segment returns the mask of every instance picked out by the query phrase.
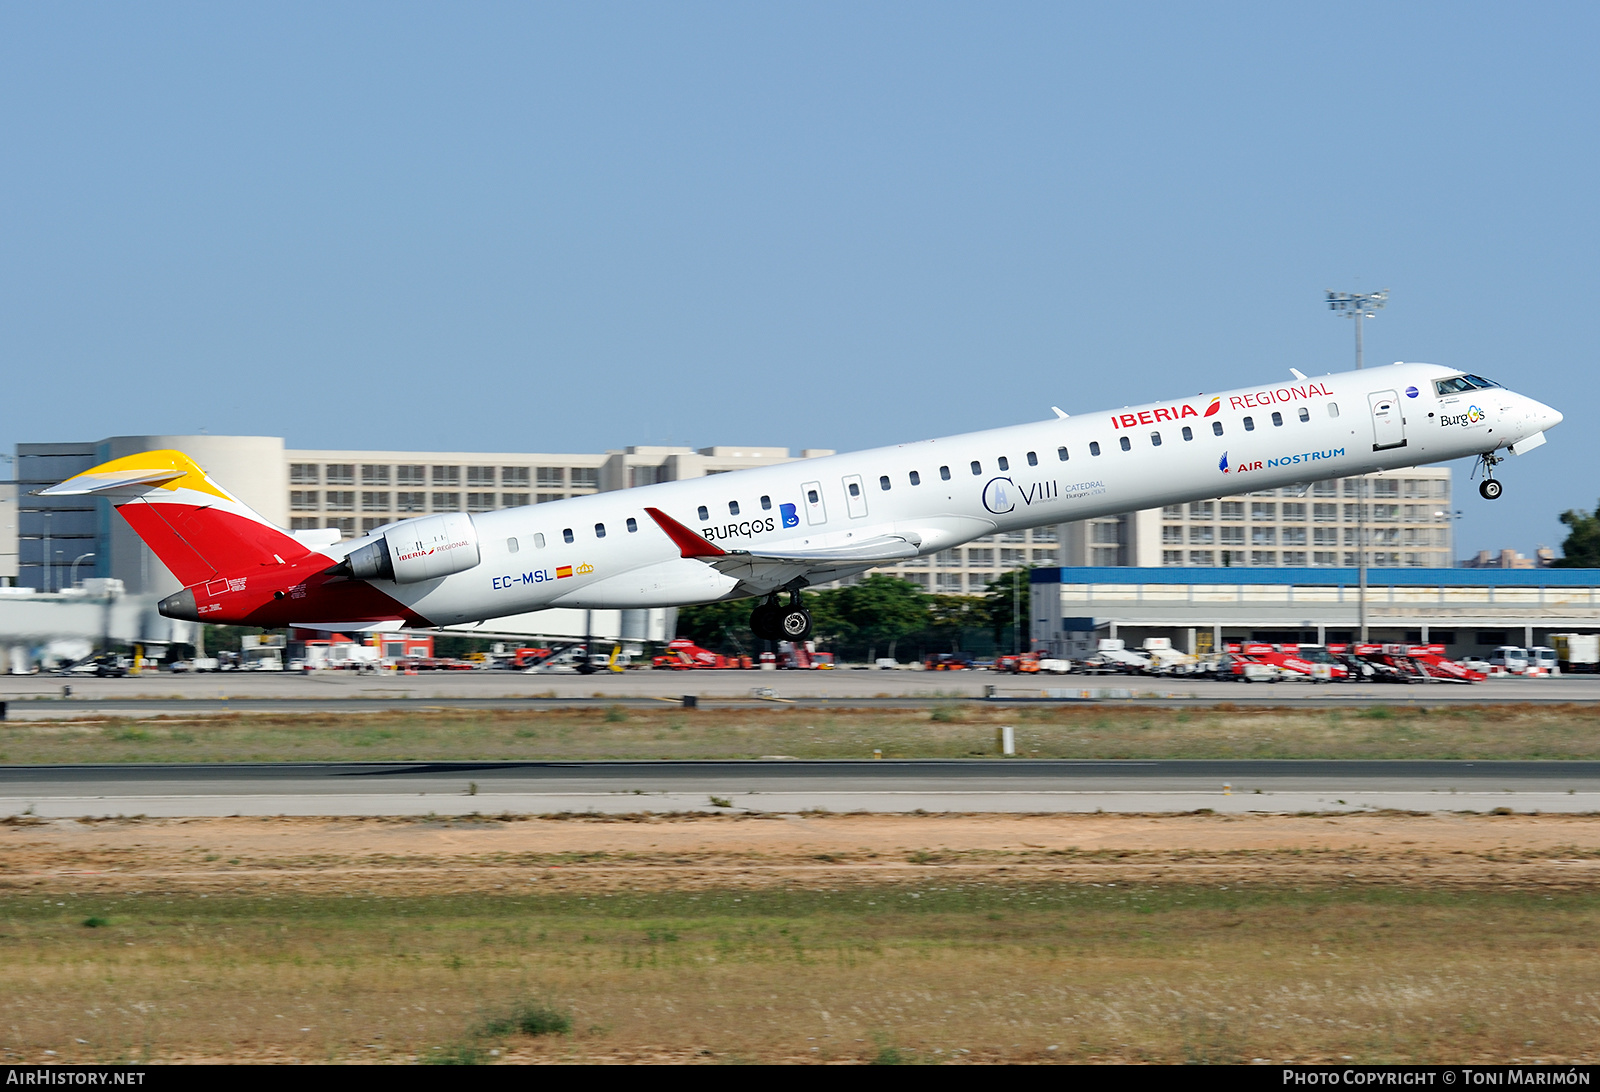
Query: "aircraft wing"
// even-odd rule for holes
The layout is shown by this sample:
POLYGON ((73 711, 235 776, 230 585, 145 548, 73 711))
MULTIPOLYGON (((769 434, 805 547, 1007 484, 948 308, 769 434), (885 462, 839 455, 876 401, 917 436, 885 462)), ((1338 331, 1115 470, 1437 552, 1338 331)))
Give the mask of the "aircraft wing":
POLYGON ((797 550, 728 551, 709 541, 658 509, 646 507, 646 511, 679 548, 682 557, 699 560, 724 573, 737 578, 755 593, 783 585, 798 576, 843 570, 859 571, 879 563, 917 556, 921 546, 921 538, 913 533, 880 535, 847 545, 797 550))

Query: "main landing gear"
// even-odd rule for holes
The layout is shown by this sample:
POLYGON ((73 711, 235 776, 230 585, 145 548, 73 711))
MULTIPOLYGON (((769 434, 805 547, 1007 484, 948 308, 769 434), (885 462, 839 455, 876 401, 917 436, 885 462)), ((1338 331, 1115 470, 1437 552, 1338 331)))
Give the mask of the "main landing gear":
POLYGON ((1493 470, 1496 465, 1504 460, 1504 456, 1498 456, 1492 451, 1479 455, 1479 463, 1484 469, 1485 478, 1479 485, 1480 496, 1487 500, 1496 500, 1502 495, 1503 489, 1502 483, 1493 477, 1493 470))
POLYGON ((784 640, 795 641, 803 640, 810 635, 812 628, 812 617, 801 603, 799 589, 791 589, 788 606, 780 604, 779 593, 773 593, 752 611, 750 622, 751 630, 758 639, 776 641, 784 640))

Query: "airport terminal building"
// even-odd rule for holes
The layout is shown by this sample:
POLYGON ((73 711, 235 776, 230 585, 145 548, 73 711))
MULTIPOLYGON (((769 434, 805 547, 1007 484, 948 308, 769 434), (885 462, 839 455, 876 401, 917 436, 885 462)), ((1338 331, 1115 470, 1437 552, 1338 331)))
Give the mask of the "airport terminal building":
MULTIPOLYGON (((1205 653, 1239 641, 1282 643, 1348 643, 1358 638, 1361 609, 1360 577, 1356 568, 1201 569, 1110 567, 1035 569, 1030 589, 1034 647, 1068 657, 1070 647, 1095 638, 1118 637, 1137 648, 1146 637, 1169 637, 1182 652, 1205 653)), ((1486 657, 1501 645, 1550 645, 1550 633, 1600 631, 1600 569, 1435 569, 1369 568, 1365 602, 1369 640, 1382 643, 1437 643, 1452 657, 1486 657)))

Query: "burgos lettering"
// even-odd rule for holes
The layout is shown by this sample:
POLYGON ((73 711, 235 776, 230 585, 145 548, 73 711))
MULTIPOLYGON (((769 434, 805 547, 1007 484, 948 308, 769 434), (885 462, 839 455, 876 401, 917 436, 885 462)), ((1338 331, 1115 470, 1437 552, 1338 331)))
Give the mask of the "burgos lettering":
MULTIPOLYGON (((775 530, 775 522, 770 516, 716 527, 708 527, 701 530, 700 535, 709 540, 725 540, 735 537, 750 537, 755 534, 775 530)), ((786 522, 784 526, 791 526, 786 522)), ((789 518, 785 513, 785 519, 789 518)))
POLYGON ((1479 406, 1471 405, 1465 413, 1453 415, 1441 413, 1440 420, 1442 427, 1462 426, 1469 427, 1481 423, 1486 419, 1486 413, 1479 406))

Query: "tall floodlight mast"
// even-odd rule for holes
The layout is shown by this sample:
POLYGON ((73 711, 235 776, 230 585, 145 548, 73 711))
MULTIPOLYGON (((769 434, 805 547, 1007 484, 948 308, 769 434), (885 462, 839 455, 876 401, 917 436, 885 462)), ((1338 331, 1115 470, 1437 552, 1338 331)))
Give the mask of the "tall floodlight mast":
MULTIPOLYGON (((1363 366, 1363 319, 1376 317, 1376 312, 1384 307, 1388 298, 1388 290, 1384 289, 1374 293, 1345 293, 1327 290, 1326 299, 1330 310, 1354 319, 1356 367, 1359 371, 1363 366)), ((1367 499, 1369 476, 1361 475, 1358 503, 1358 568, 1359 572, 1358 607, 1359 638, 1363 643, 1368 640, 1367 607, 1367 499)))
POLYGON ((1376 318, 1376 312, 1384 307, 1388 298, 1388 289, 1372 293, 1340 293, 1329 290, 1325 293, 1329 308, 1354 320, 1355 330, 1356 365, 1358 370, 1363 367, 1363 342, 1362 323, 1364 318, 1376 318))

